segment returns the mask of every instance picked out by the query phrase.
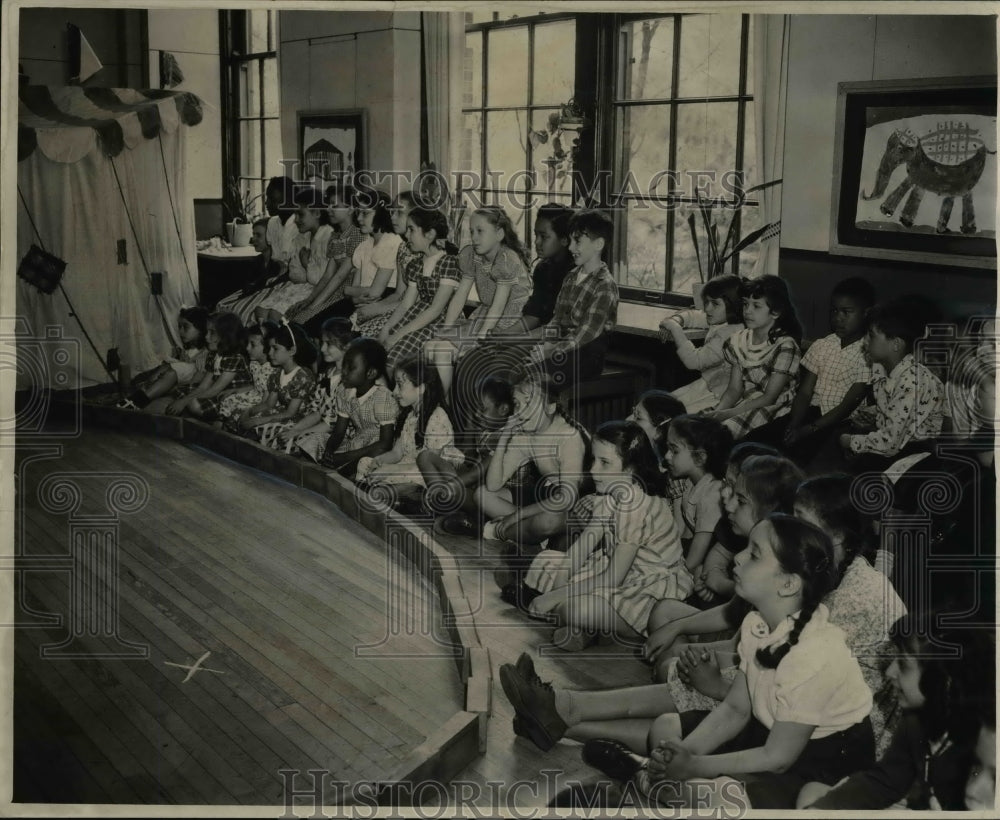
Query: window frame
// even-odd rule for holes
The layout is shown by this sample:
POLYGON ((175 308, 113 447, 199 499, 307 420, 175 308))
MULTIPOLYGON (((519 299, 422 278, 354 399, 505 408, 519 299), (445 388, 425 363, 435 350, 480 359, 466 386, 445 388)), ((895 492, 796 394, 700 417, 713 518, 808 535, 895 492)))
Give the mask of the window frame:
POLYGON ((224 172, 224 199, 231 179, 236 181, 242 195, 246 192, 245 183, 259 183, 261 194, 266 189, 267 181, 276 174, 267 172, 266 121, 278 122, 280 135, 281 114, 280 99, 280 68, 277 51, 279 12, 275 9, 253 9, 268 12, 267 50, 246 53, 249 21, 248 10, 219 10, 222 121, 223 125, 222 155, 224 172), (243 91, 241 73, 243 66, 256 62, 259 93, 258 116, 242 115, 240 98, 243 91), (258 132, 260 165, 258 174, 244 173, 242 150, 242 129, 245 122, 259 122, 258 132), (273 115, 266 114, 265 63, 268 59, 274 61, 278 101, 273 115))
MULTIPOLYGON (((478 106, 461 105, 463 119, 470 114, 479 114, 483 136, 479 150, 479 171, 482 175, 487 167, 488 140, 486 136, 487 114, 508 111, 526 112, 525 137, 526 144, 525 170, 530 172, 534 167, 534 147, 527 135, 527 128, 531 126, 535 112, 552 110, 568 100, 552 103, 536 104, 533 99, 535 62, 534 57, 535 33, 537 26, 573 20, 577 25, 574 52, 574 72, 576 79, 574 85, 578 86, 580 49, 579 12, 540 13, 500 20, 498 12, 493 12, 493 20, 465 24, 465 34, 481 33, 480 74, 480 98, 478 106), (527 27, 528 68, 527 73, 527 102, 523 105, 495 106, 488 105, 488 77, 490 32, 527 27)), ((487 186, 488 178, 484 173, 479 187, 468 192, 474 193, 483 204, 491 204, 497 195, 508 195, 508 187, 496 188, 487 186)), ((536 185, 518 188, 514 195, 525 199, 529 203, 543 204, 549 200, 548 191, 536 185)), ((524 222, 520 230, 522 240, 529 249, 532 245, 533 213, 531 205, 524 210, 524 222)), ((571 183, 569 194, 559 194, 555 201, 564 202, 570 208, 575 198, 575 186, 571 183)), ((576 87, 572 96, 576 96, 576 87)), ((526 178, 524 186, 529 184, 526 178)))
MULTIPOLYGON (((624 182, 624 147, 616 128, 620 109, 636 106, 668 106, 669 136, 666 168, 676 170, 678 110, 683 104, 737 104, 737 128, 735 156, 736 171, 745 171, 745 143, 748 105, 754 102, 748 68, 751 20, 749 14, 741 14, 739 75, 736 94, 707 97, 682 97, 678 95, 680 50, 683 34, 683 17, 704 16, 702 12, 669 14, 651 12, 607 15, 602 27, 602 59, 598 60, 599 84, 597 122, 601 124, 604 138, 599 141, 597 167, 612 169, 611 196, 614 200, 615 237, 612 266, 622 301, 665 306, 691 306, 693 296, 670 289, 673 284, 670 272, 676 238, 672 209, 663 211, 668 215, 663 248, 665 279, 662 290, 642 289, 621 284, 621 277, 627 254, 627 234, 625 224, 628 202, 648 199, 667 206, 680 207, 698 204, 696 198, 677 193, 639 197, 616 194, 624 182), (660 18, 673 18, 671 97, 634 99, 617 96, 622 80, 621 28, 627 24, 660 18)), ((727 263, 727 273, 740 273, 740 253, 727 263)), ((744 204, 748 207, 760 207, 760 199, 748 198, 744 204)), ((741 214, 736 212, 737 235, 742 237, 741 214)))

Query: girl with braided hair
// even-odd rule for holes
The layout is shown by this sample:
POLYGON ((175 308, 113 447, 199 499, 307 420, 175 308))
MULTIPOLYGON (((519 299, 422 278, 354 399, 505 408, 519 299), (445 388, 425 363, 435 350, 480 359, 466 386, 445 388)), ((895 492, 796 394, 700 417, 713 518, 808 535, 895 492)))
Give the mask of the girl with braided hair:
MULTIPOLYGON (((606 727, 630 744, 602 738, 586 740, 583 759, 615 779, 635 779, 651 798, 676 808, 679 804, 704 808, 794 808, 798 792, 806 782, 836 783, 840 778, 871 765, 875 758, 870 719, 872 696, 839 628, 830 624, 828 610, 821 602, 837 579, 831 539, 816 526, 784 514, 771 514, 752 529, 747 547, 735 557, 736 593, 755 608, 744 619, 740 632, 740 670, 724 701, 712 711, 669 712, 656 718, 642 737, 633 718, 607 722, 606 727), (705 807, 704 797, 721 798, 705 807), (650 751, 648 760, 631 753, 650 751)), ((501 683, 517 712, 515 729, 536 741, 565 729, 557 693, 552 708, 545 708, 545 685, 534 680, 533 670, 523 657, 516 668, 506 664, 500 671, 501 683)), ((642 697, 631 698, 630 714, 642 709, 642 697)))

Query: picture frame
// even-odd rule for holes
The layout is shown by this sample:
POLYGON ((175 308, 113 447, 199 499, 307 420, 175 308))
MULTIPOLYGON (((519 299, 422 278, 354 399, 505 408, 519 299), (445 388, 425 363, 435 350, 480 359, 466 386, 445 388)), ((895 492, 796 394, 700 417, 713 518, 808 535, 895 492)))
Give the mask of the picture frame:
POLYGON ((297 112, 297 130, 301 178, 324 184, 345 178, 349 180, 359 171, 366 167, 367 157, 366 109, 350 109, 297 112))
POLYGON ((838 83, 830 252, 836 254, 988 269, 996 269, 997 145, 996 113, 997 77, 990 76, 838 83))

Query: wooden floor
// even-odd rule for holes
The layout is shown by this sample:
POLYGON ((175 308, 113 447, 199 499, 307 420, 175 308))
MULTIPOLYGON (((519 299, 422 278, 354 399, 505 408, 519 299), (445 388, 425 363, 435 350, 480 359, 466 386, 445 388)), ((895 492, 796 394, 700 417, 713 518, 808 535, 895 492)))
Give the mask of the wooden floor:
MULTIPOLYGON (((461 707, 462 693, 454 660, 432 641, 432 628, 399 634, 378 648, 389 630, 386 601, 391 597, 426 618, 440 612, 431 587, 402 560, 388 561, 380 542, 320 497, 175 442, 94 430, 66 445, 62 457, 27 464, 19 491, 25 505, 24 568, 41 556, 68 555, 69 514, 48 511, 39 496, 39 484, 53 472, 134 474, 149 484, 149 501, 139 513, 120 516, 119 626, 122 639, 148 647, 148 658, 40 658, 42 645, 60 643, 68 632, 62 625, 16 631, 15 699, 15 801, 231 804, 283 803, 282 769, 319 769, 348 782, 383 779, 395 764, 461 707), (223 673, 200 671, 185 683, 186 670, 167 663, 191 665, 208 650, 203 666, 223 673), (356 657, 356 648, 367 645, 372 656, 356 657)), ((31 611, 67 614, 70 573, 58 570, 20 572, 22 597, 31 611)), ((74 517, 106 513, 107 475, 72 479, 84 492, 74 517)), ((87 638, 78 643, 85 654, 116 649, 114 642, 87 638)))
MULTIPOLYGON (((105 490, 112 474, 135 474, 149 485, 149 500, 140 512, 120 517, 119 621, 121 638, 148 647, 147 659, 40 658, 42 647, 65 639, 65 626, 44 626, 17 630, 15 680, 15 801, 124 803, 283 804, 285 781, 278 771, 318 769, 349 783, 376 781, 463 705, 455 662, 432 637, 442 633, 431 588, 404 560, 387 558, 382 543, 325 499, 204 451, 169 440, 96 429, 66 443, 61 457, 26 463, 18 492, 24 503, 24 567, 41 555, 67 556, 70 514, 49 511, 39 498, 39 485, 54 472, 105 474, 74 480, 84 491, 75 516, 107 513, 105 490), (168 664, 191 665, 207 651, 204 668, 185 683, 186 669, 168 664), (386 599, 411 616, 388 622, 386 599), (358 645, 378 646, 358 655, 358 645)), ((552 627, 530 621, 500 600, 490 572, 471 567, 482 548, 471 540, 445 539, 442 543, 455 557, 481 642, 490 650, 494 685, 487 748, 440 797, 422 795, 430 802, 473 802, 478 808, 544 805, 566 782, 594 780, 596 773, 581 762, 577 745, 561 744, 547 754, 513 735, 511 709, 498 683, 498 666, 529 650, 542 676, 580 689, 647 683, 648 672, 627 647, 603 645, 571 658, 548 646, 552 627)), ((40 614, 68 612, 67 571, 21 572, 24 605, 40 614)), ((85 651, 115 649, 113 642, 89 638, 81 642, 85 651)), ((336 793, 325 794, 328 804, 341 802, 336 793)))

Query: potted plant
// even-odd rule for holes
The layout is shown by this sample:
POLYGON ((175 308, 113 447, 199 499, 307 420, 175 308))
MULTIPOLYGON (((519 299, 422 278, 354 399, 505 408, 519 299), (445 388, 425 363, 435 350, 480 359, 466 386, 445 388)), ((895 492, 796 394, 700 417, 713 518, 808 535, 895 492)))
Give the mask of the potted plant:
POLYGON ((696 191, 697 210, 700 214, 705 233, 706 257, 703 265, 700 243, 698 235, 696 213, 692 210, 687 220, 694 246, 701 281, 693 286, 693 294, 696 306, 700 308, 700 293, 705 283, 725 273, 727 264, 737 254, 761 239, 781 223, 771 222, 758 228, 740 239, 736 232, 738 222, 737 214, 744 206, 746 196, 782 183, 782 179, 762 183, 746 190, 740 204, 728 209, 733 211, 728 228, 720 244, 719 235, 719 221, 714 218, 715 214, 711 201, 702 196, 701 191, 696 191))
POLYGON ((262 195, 251 196, 248 187, 244 188, 245 184, 234 178, 230 178, 226 195, 224 199, 224 206, 230 218, 226 225, 229 243, 234 247, 244 247, 250 244, 252 236, 252 226, 255 219, 259 218, 260 213, 255 207, 258 200, 262 199, 262 195))
POLYGON ((561 105, 559 111, 549 113, 544 131, 528 128, 528 137, 534 149, 551 141, 551 155, 541 161, 547 168, 548 173, 547 188, 550 195, 554 192, 557 182, 561 182, 568 174, 576 160, 580 145, 580 134, 589 125, 589 121, 579 105, 573 99, 561 105))

